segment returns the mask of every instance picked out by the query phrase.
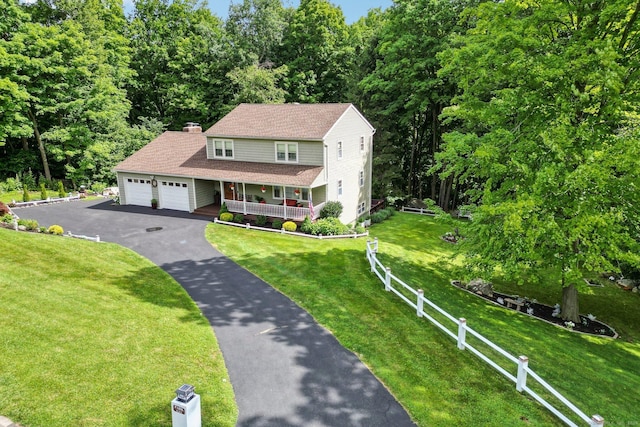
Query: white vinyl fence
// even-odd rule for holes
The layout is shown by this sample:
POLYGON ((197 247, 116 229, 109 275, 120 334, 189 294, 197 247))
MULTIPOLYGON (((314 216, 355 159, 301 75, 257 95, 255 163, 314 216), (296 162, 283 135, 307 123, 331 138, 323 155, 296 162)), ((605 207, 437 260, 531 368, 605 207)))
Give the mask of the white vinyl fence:
POLYGON ((386 291, 392 292, 416 310, 417 316, 426 318, 457 342, 458 349, 463 350, 467 349, 516 384, 516 390, 520 392, 526 392, 569 426, 579 427, 562 412, 527 386, 527 381, 529 377, 533 379, 581 419, 590 427, 599 427, 604 425, 604 420, 599 414, 589 417, 568 400, 532 370, 528 365, 528 358, 524 356, 515 357, 468 326, 464 318, 456 318, 425 298, 422 290, 415 290, 392 274, 390 268, 385 266, 377 259, 378 247, 378 238, 373 241, 367 240, 366 254, 371 270, 382 282, 386 291), (517 366, 517 374, 514 375, 494 361, 480 350, 467 342, 466 338, 467 334, 471 335, 517 366), (433 310, 443 316, 454 325, 455 333, 424 310, 434 309, 433 310), (414 299, 408 298, 405 294, 413 294, 414 299))

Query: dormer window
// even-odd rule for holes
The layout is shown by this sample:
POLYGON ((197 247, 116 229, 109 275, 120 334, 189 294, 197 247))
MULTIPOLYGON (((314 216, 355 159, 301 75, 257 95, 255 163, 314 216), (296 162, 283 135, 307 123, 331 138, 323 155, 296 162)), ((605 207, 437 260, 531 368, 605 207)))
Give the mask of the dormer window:
POLYGON ((276 142, 275 146, 276 154, 276 162, 285 162, 296 163, 298 162, 298 158, 297 154, 298 150, 298 143, 292 143, 276 142))

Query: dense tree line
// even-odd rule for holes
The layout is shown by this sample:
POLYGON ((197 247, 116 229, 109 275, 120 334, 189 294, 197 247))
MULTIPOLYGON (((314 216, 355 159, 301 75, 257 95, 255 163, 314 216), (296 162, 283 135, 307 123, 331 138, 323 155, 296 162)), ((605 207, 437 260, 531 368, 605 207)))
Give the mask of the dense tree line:
POLYGON ((387 11, 375 10, 349 26, 340 9, 326 0, 301 0, 298 8, 284 7, 281 0, 246 0, 233 2, 225 22, 196 0, 138 0, 127 17, 119 0, 40 0, 32 4, 0 0, 0 179, 31 171, 47 180, 64 179, 74 185, 113 182, 112 167, 165 129, 180 129, 187 120, 209 126, 241 102, 353 102, 377 128, 374 147, 375 195, 434 200, 444 210, 474 209, 473 238, 468 239, 471 266, 485 273, 495 271, 534 278, 551 268, 561 273, 563 285, 577 281, 584 271, 615 271, 639 265, 640 178, 636 161, 639 157, 640 0, 544 0, 532 1, 432 0, 396 0, 387 11))

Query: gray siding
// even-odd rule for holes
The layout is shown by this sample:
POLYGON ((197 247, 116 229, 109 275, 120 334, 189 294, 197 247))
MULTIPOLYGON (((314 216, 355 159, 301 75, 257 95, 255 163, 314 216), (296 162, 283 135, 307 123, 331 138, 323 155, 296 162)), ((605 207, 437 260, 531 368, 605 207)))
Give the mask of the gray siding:
POLYGON ((195 199, 193 205, 195 209, 215 203, 214 202, 214 195, 217 188, 217 181, 208 181, 193 179, 194 185, 195 199))
MULTIPOLYGON (((237 139, 232 139, 234 144, 234 161, 241 161, 267 163, 276 163, 275 156, 275 140, 269 140, 237 139)), ((298 146, 298 164, 306 165, 323 166, 323 143, 319 141, 285 141, 288 142, 297 142, 298 146)), ((215 138, 208 137, 207 142, 207 156, 213 159, 213 141, 215 138)))

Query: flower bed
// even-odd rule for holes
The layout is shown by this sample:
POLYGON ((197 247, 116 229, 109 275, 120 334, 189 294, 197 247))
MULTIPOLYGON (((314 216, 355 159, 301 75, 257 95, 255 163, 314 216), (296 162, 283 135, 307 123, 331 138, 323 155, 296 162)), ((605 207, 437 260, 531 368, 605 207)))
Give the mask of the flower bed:
POLYGON ((539 303, 535 299, 531 300, 514 295, 509 295, 494 291, 489 295, 486 293, 475 292, 466 288, 464 284, 457 280, 452 280, 451 284, 472 294, 492 302, 506 309, 514 310, 526 315, 534 317, 552 324, 572 330, 577 332, 606 337, 616 338, 619 336, 614 329, 602 322, 596 320, 595 316, 589 315, 586 316, 580 315, 581 322, 576 324, 572 322, 567 322, 559 317, 559 305, 551 306, 539 303))

